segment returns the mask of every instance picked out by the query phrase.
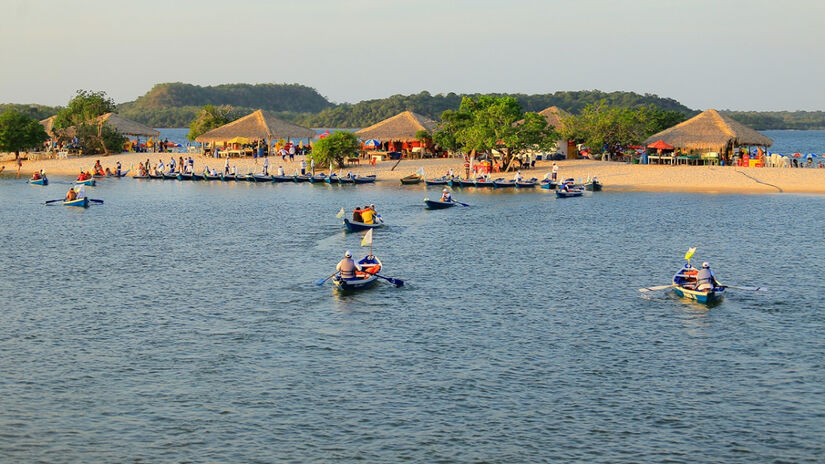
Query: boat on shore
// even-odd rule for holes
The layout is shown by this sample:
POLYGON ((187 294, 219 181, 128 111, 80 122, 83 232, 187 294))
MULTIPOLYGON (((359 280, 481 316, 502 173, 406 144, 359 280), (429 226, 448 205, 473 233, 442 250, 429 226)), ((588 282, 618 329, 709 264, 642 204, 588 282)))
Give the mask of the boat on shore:
POLYGON ((289 182, 294 182, 293 176, 281 175, 274 175, 270 177, 272 178, 272 182, 276 183, 289 182))
POLYGON ((380 273, 382 266, 381 261, 375 256, 368 255, 356 263, 361 267, 361 271, 356 271, 356 277, 352 279, 341 279, 340 273, 333 277, 332 281, 336 288, 341 291, 359 291, 370 287, 375 284, 378 278, 375 274, 380 273))
POLYGON ((178 173, 177 175, 177 179, 183 181, 191 181, 192 179, 192 174, 186 173, 178 173))
POLYGON ((476 183, 477 184, 476 180, 469 179, 459 180, 459 186, 462 187, 476 187, 476 183))
POLYGON ((413 175, 406 176, 401 178, 400 181, 402 185, 413 185, 418 184, 422 181, 422 177, 417 174, 411 174, 413 175))
POLYGON ((556 182, 549 179, 543 179, 540 183, 540 188, 544 189, 555 190, 557 186, 556 182))
POLYGON ((310 183, 324 183, 326 179, 327 175, 324 173, 320 173, 310 177, 309 180, 310 183))
POLYGON ((426 179, 424 183, 428 186, 440 186, 447 185, 448 179, 447 177, 442 177, 438 178, 432 179, 426 179))
POLYGON ((344 218, 343 223, 349 232, 357 232, 380 228, 384 226, 384 222, 379 220, 371 224, 367 224, 362 222, 357 222, 344 218))
POLYGON ((524 179, 516 181, 515 184, 516 188, 533 188, 537 186, 537 181, 536 177, 531 179, 525 180, 524 179))
POLYGON ((494 188, 495 186, 495 182, 491 180, 479 179, 475 181, 475 187, 482 188, 494 188))
POLYGON ((601 182, 596 179, 591 180, 591 181, 584 184, 584 188, 589 191, 595 191, 593 192, 602 191, 603 185, 601 182))
POLYGON ((164 179, 177 179, 177 177, 180 173, 176 171, 170 171, 172 172, 168 172, 162 173, 163 180, 164 179))
POLYGON ((445 202, 438 200, 433 200, 425 199, 424 201, 427 209, 444 209, 456 206, 456 202, 445 202))
POLYGON ((293 181, 298 183, 305 182, 310 182, 312 176, 307 174, 302 174, 304 175, 299 175, 293 176, 293 181))
POLYGON ((221 177, 221 175, 217 175, 205 174, 204 175, 205 180, 210 181, 222 180, 221 177))
POLYGON ((376 179, 376 175, 361 176, 357 175, 352 178, 355 184, 360 184, 375 183, 376 179))
POLYGON ((252 174, 248 176, 248 181, 257 182, 272 182, 272 176, 260 174, 252 174))
POLYGON ((501 178, 494 180, 493 183, 495 188, 510 188, 515 187, 516 184, 514 180, 508 180, 501 178))
POLYGON ((222 174, 220 175, 219 176, 220 180, 226 182, 233 181, 237 181, 237 179, 236 175, 232 174, 222 174))

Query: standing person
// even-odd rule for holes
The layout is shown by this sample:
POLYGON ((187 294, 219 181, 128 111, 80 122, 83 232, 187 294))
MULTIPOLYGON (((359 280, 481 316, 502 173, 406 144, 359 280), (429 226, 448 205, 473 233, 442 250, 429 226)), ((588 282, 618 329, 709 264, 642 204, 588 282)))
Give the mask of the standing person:
POLYGON ((301 174, 302 176, 306 174, 306 170, 307 164, 305 159, 303 159, 301 163, 301 174))
POLYGON ((287 151, 282 147, 281 147, 278 152, 282 158, 282 161, 285 162, 286 160, 287 155, 287 151))
POLYGON ((158 175, 162 175, 165 170, 165 166, 161 158, 159 161, 157 165, 157 169, 158 175))
POLYGON ((558 165, 554 162, 553 161, 552 168, 552 172, 551 179, 554 183, 555 182, 557 181, 558 171, 558 165))
POLYGON ((180 156, 178 161, 179 163, 179 170, 181 173, 185 172, 186 166, 185 164, 182 156, 180 156))
POLYGON ((117 161, 116 166, 116 174, 117 176, 121 176, 121 162, 119 161, 117 161))
POLYGON ((194 173, 194 160, 190 155, 188 159, 189 167, 190 168, 189 171, 190 173, 194 173))
POLYGON ((173 157, 170 157, 169 167, 170 169, 170 173, 173 172, 175 172, 175 165, 176 167, 175 161, 173 157))
POLYGON ((169 144, 168 138, 165 138, 163 141, 163 147, 164 151, 167 151, 169 144))
POLYGON ((294 161, 295 152, 295 148, 294 144, 290 144, 289 151, 289 153, 290 161, 294 161))
POLYGON ((263 163, 263 173, 265 176, 268 175, 268 168, 269 164, 268 159, 269 158, 265 157, 263 163))
POLYGON ((230 171, 229 164, 229 157, 227 153, 225 156, 224 174, 227 175, 229 174, 229 169, 230 171))
POLYGON ((313 176, 315 175, 315 164, 314 159, 313 157, 310 161, 310 169, 313 176))

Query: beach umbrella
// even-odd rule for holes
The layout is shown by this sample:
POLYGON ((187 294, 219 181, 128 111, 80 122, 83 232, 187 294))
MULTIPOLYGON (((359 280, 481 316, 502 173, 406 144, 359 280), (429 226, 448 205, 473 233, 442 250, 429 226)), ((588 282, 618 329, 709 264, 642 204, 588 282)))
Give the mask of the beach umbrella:
POLYGON ((375 139, 370 139, 365 142, 365 146, 370 147, 377 147, 381 145, 381 142, 375 139))
POLYGON ((249 139, 245 137, 238 136, 228 140, 228 143, 233 144, 246 144, 251 143, 249 139))
POLYGON ((661 139, 658 140, 646 146, 649 148, 660 150, 673 150, 675 146, 668 144, 661 139))
POLYGON ((806 158, 812 158, 817 157, 817 155, 813 153, 808 153, 806 156, 806 158))

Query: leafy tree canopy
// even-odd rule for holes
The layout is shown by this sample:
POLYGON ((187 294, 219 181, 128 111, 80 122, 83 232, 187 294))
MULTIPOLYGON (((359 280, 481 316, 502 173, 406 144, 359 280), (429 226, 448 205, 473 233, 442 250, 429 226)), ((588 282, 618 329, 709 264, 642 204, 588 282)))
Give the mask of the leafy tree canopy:
POLYGON ((356 156, 360 145, 358 139, 352 132, 344 131, 336 131, 330 135, 313 143, 312 150, 310 154, 311 158, 318 164, 322 166, 335 163, 339 168, 344 168, 345 159, 351 156, 356 156))
POLYGON ((61 129, 90 122, 95 118, 104 114, 116 111, 116 106, 113 100, 107 97, 105 92, 101 91, 97 92, 93 91, 78 90, 76 95, 71 99, 66 108, 58 112, 54 124, 55 129, 61 129))
POLYGON ((195 139, 199 136, 211 130, 224 125, 231 121, 229 115, 233 109, 229 106, 224 106, 216 107, 212 105, 205 105, 197 116, 189 125, 190 130, 187 136, 190 141, 195 139))
POLYGON ((76 136, 78 139, 82 148, 82 152, 87 155, 92 154, 116 152, 117 153, 123 151, 127 138, 121 134, 116 130, 105 124, 98 125, 90 124, 81 124, 76 126, 77 130, 76 136))
POLYGON ((0 151, 14 152, 17 158, 19 158, 19 152, 24 149, 33 148, 47 140, 48 136, 43 127, 37 120, 13 110, 8 110, 0 115, 0 151))

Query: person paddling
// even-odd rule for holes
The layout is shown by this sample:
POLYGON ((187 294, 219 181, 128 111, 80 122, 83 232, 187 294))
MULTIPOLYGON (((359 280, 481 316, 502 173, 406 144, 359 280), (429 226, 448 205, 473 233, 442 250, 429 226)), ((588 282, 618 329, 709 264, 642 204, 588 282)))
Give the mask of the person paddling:
POLYGON ((361 211, 361 214, 362 222, 366 224, 373 224, 374 222, 374 218, 375 212, 371 209, 368 206, 361 211))
POLYGON ((701 291, 705 291, 710 290, 718 286, 718 283, 715 278, 711 270, 708 262, 703 262, 702 267, 698 272, 696 276, 697 282, 697 290, 701 291))
POLYGON ((70 188, 66 195, 65 200, 67 202, 73 201, 77 198, 77 194, 74 189, 75 188, 70 188))
POLYGON ((443 189, 442 196, 440 200, 442 202, 449 203, 453 201, 453 200, 450 193, 448 189, 444 188, 446 189, 443 189))
POLYGON ((340 274, 341 279, 346 280, 352 280, 356 278, 355 272, 361 270, 360 266, 353 261, 351 251, 346 251, 344 259, 341 260, 336 267, 336 269, 340 274))

